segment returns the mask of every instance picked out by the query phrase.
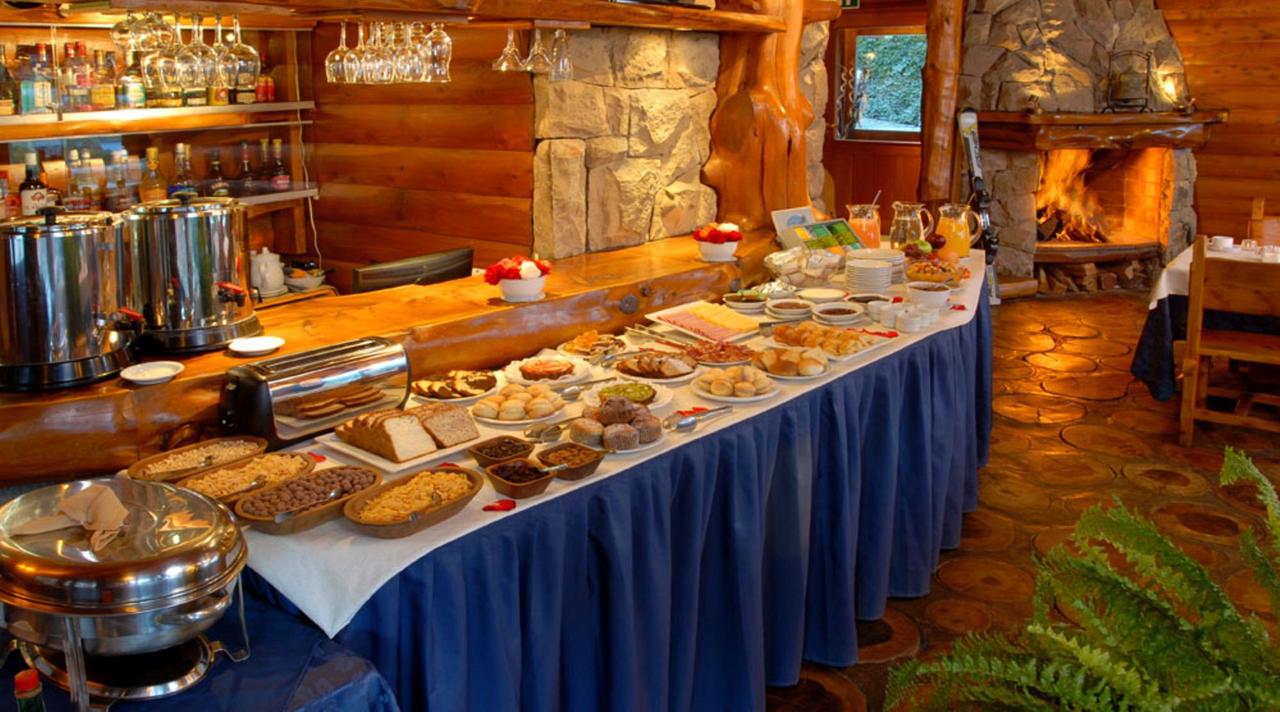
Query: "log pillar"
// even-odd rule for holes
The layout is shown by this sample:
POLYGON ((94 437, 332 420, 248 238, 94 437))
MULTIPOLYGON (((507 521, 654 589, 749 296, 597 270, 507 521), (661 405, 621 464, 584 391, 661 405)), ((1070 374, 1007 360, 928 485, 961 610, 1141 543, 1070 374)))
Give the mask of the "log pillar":
POLYGON ((919 199, 933 206, 951 201, 953 179, 956 163, 957 128, 956 122, 965 4, 964 0, 929 0, 926 27, 928 46, 923 73, 921 139, 921 168, 918 186, 919 199))

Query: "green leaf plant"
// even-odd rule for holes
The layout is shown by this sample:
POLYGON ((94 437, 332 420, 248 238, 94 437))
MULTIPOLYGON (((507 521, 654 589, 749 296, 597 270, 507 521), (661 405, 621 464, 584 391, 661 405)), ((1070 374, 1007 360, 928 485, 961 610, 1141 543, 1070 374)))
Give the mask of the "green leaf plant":
MULTIPOLYGON (((1071 547, 1058 546, 1036 562, 1038 573, 1032 615, 1020 630, 1010 635, 972 634, 956 640, 948 654, 931 660, 912 660, 892 671, 886 687, 886 710, 1088 710, 1183 711, 1280 710, 1280 647, 1254 615, 1241 613, 1207 571, 1146 519, 1130 511, 1117 499, 1112 508, 1095 507, 1084 513, 1075 528, 1071 547)), ((1227 447, 1220 475, 1221 484, 1252 483, 1266 512, 1264 530, 1258 535, 1251 528, 1241 535, 1241 556, 1270 599, 1273 611, 1280 611, 1280 499, 1271 483, 1241 451, 1227 447)))

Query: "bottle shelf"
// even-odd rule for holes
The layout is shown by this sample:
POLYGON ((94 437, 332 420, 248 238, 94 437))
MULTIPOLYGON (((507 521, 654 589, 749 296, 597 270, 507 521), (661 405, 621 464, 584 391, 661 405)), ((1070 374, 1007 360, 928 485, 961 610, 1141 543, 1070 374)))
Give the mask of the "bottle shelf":
MULTIPOLYGON (((299 200, 318 197, 318 189, 312 186, 287 191, 250 196, 238 198, 239 202, 251 208, 259 208, 263 206, 269 206, 299 200)), ((255 212, 267 212, 262 210, 255 210, 255 212)))
POLYGON ((248 127, 265 124, 297 123, 282 117, 280 121, 272 122, 264 114, 283 114, 314 109, 313 101, 299 101, 199 107, 133 109, 61 114, 40 114, 0 117, 0 143, 19 141, 52 140, 102 135, 132 134, 248 127))

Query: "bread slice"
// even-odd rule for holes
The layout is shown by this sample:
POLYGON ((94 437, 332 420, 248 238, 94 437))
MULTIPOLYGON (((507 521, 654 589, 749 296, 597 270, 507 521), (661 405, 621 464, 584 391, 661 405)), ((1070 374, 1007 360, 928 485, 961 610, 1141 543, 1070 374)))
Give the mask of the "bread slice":
POLYGON ((424 428, 441 448, 446 448, 480 437, 472 416, 463 408, 454 404, 439 403, 420 406, 407 411, 416 416, 424 428))
POLYGON ((363 414, 337 428, 334 433, 343 441, 392 461, 401 462, 434 452, 438 447, 416 416, 397 410, 385 410, 363 414))

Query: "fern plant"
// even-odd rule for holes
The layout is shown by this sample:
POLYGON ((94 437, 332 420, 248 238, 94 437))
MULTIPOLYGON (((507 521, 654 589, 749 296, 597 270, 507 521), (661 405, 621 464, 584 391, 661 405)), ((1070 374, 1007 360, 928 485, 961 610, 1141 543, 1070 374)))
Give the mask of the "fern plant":
MULTIPOLYGON (((1073 536, 1075 552, 1059 546, 1037 561, 1038 574, 1032 616, 1016 635, 970 635, 957 640, 948 654, 932 661, 911 660, 891 672, 886 691, 885 709, 940 710, 1057 710, 1214 711, 1280 709, 1280 648, 1255 616, 1242 614, 1199 563, 1159 532, 1152 522, 1128 510, 1118 500, 1114 509, 1091 508, 1078 521, 1073 536), (1069 624, 1052 615, 1055 605, 1070 612, 1069 624)), ((1242 557, 1268 594, 1274 610, 1280 612, 1280 501, 1273 486, 1244 454, 1228 447, 1220 474, 1222 484, 1252 482, 1266 511, 1262 540, 1250 529, 1241 536, 1242 557)))

